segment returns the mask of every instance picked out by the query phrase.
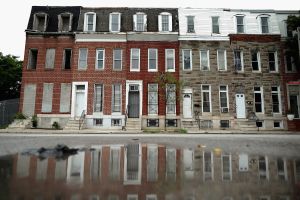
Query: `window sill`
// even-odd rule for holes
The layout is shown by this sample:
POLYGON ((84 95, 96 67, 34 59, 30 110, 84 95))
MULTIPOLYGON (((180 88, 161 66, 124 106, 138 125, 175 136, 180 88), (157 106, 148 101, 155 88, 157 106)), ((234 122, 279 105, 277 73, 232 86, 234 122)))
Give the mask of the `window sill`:
POLYGON ((28 69, 28 68, 25 70, 30 71, 36 71, 36 67, 35 69, 28 69))
POLYGON ((260 71, 252 71, 252 73, 263 73, 260 71))
POLYGON ((183 69, 183 71, 192 71, 192 69, 183 69))
POLYGON ((130 69, 130 72, 140 72, 140 70, 138 69, 134 70, 136 69, 130 69))
POLYGON ((121 72, 123 70, 121 69, 114 69, 111 71, 117 72, 121 72))
POLYGON ((220 72, 227 72, 227 70, 217 70, 220 72))
POLYGON ((171 69, 173 70, 166 70, 166 72, 175 72, 175 69, 171 69))
POLYGON ((279 71, 269 71, 269 73, 279 73, 279 71))
POLYGON ((148 69, 148 72, 158 72, 158 70, 156 68, 155 70, 153 69, 154 70, 148 69))

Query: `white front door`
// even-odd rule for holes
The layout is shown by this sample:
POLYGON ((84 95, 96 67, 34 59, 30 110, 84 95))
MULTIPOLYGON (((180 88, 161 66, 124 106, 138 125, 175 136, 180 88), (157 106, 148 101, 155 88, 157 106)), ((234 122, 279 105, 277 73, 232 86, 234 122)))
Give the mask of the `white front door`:
POLYGON ((192 118, 192 94, 183 94, 183 117, 186 118, 192 118))
POLYGON ((75 117, 80 117, 82 113, 82 112, 85 108, 85 103, 84 98, 85 100, 85 93, 81 91, 80 92, 76 92, 75 108, 75 117))
POLYGON ((236 94, 236 110, 237 118, 239 118, 237 119, 246 118, 245 100, 245 95, 243 94, 236 94))

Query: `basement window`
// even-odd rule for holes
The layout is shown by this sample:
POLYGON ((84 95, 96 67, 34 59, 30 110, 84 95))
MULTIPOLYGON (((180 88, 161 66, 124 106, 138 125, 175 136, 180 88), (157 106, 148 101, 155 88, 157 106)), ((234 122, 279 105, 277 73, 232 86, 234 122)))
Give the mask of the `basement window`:
POLYGON ((71 69, 71 61, 72 53, 72 49, 64 49, 63 58, 63 69, 71 69))
POLYGON ((264 122, 262 121, 256 121, 256 125, 258 128, 262 128, 264 124, 264 122))
POLYGON ((177 127, 177 119, 166 119, 166 123, 165 121, 166 124, 166 127, 177 127))
POLYGON ((147 127, 159 127, 159 119, 147 119, 147 127))
POLYGON ((120 119, 112 119, 111 122, 111 126, 121 126, 122 122, 122 120, 120 119))
POLYGON ((229 120, 220 120, 220 127, 223 128, 229 128, 229 120))
POLYGON ((274 121, 273 123, 273 127, 276 128, 281 128, 281 121, 274 121))
POLYGON ((46 31, 48 17, 46 13, 37 13, 35 14, 34 15, 33 26, 33 30, 39 31, 43 32, 46 31))
POLYGON ((102 119, 98 118, 100 119, 94 119, 93 122, 94 126, 103 126, 103 119, 101 118, 102 119))
POLYGON ((204 120, 200 122, 200 128, 206 129, 207 128, 212 128, 213 127, 212 120, 204 120))
POLYGON ((27 69, 36 69, 37 63, 38 50, 36 49, 30 49, 29 52, 28 64, 27 69))
POLYGON ((72 19, 73 17, 71 13, 63 13, 58 16, 58 31, 64 32, 68 32, 71 31, 72 27, 72 19))

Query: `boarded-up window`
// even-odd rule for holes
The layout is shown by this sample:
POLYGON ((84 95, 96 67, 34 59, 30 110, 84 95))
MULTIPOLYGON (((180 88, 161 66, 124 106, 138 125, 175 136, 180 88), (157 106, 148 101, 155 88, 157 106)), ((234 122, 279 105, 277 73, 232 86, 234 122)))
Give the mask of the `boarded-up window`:
POLYGON ((42 160, 38 159, 37 162, 36 178, 36 180, 46 180, 47 175, 47 171, 48 161, 47 159, 42 160))
POLYGON ((88 52, 87 48, 83 48, 79 49, 79 56, 78 65, 78 69, 86 69, 87 67, 87 56, 88 52))
POLYGON ((52 69, 54 68, 55 56, 55 49, 51 48, 53 49, 47 49, 46 54, 46 59, 45 68, 48 69, 52 69))
POLYGON ((29 176, 30 158, 30 156, 18 154, 17 165, 17 176, 18 178, 25 177, 29 176))
POLYGON ((66 160, 56 160, 55 173, 55 180, 64 180, 66 177, 66 160))
POLYGON ((22 108, 23 112, 26 116, 32 116, 34 114, 35 106, 36 88, 36 84, 26 84, 24 90, 24 91, 23 110, 22 108))
POLYGON ((183 161, 184 171, 184 175, 186 179, 192 179, 194 176, 194 151, 190 149, 184 149, 183 152, 183 161))
POLYGON ((72 49, 64 49, 63 60, 63 69, 70 69, 71 67, 71 61, 72 53, 72 49))
POLYGON ((43 93, 42 108, 42 112, 52 112, 52 105, 53 89, 53 83, 44 83, 43 89, 43 93))
POLYGON ((69 83, 61 83, 61 87, 60 102, 60 112, 70 112, 70 104, 71 88, 71 84, 69 83))
POLYGON ((37 63, 38 50, 36 49, 30 49, 29 51, 28 64, 27 69, 36 69, 37 63))

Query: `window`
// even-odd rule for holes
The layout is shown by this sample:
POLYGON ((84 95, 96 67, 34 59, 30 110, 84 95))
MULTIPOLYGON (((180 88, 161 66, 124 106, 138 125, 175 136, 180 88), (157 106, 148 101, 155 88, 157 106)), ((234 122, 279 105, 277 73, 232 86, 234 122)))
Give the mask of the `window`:
POLYGON ((116 84, 112 86, 112 112, 121 112, 121 86, 120 84, 116 84))
POLYGON ((159 23, 159 31, 166 32, 171 32, 172 30, 172 15, 169 13, 162 13, 158 16, 159 20, 158 19, 159 23))
POLYGON ((86 13, 85 12, 84 19, 84 31, 95 31, 96 29, 96 13, 90 12, 86 13))
POLYGON ((166 151, 166 180, 169 181, 175 181, 176 179, 176 149, 171 148, 167 148, 166 151))
POLYGON ((228 86, 226 85, 221 85, 219 88, 220 105, 221 111, 222 112, 228 112, 228 86))
POLYGON ((72 53, 72 49, 64 49, 63 56, 63 69, 71 69, 71 61, 72 53))
POLYGON ((147 15, 146 15, 143 13, 138 13, 133 16, 134 22, 134 31, 138 31, 140 32, 147 31, 147 15))
POLYGON ((33 26, 33 30, 39 31, 43 32, 46 31, 48 20, 48 15, 44 13, 36 13, 34 16, 33 26))
POLYGON ((94 87, 94 112, 102 112, 103 110, 103 85, 101 84, 95 84, 94 87))
POLYGON ((48 69, 52 69, 54 68, 55 56, 55 49, 47 49, 46 52, 46 59, 45 68, 48 69))
POLYGON ((262 91, 262 87, 254 87, 254 100, 255 112, 259 113, 263 113, 264 112, 263 97, 262 91))
POLYGON ((183 70, 192 70, 192 51, 188 49, 184 49, 182 52, 183 56, 182 55, 183 59, 183 70))
POLYGON ((165 51, 165 55, 166 59, 165 57, 166 60, 165 61, 166 71, 169 72, 175 72, 175 50, 173 49, 166 49, 165 51))
POLYGON ((243 52, 240 50, 234 50, 234 62, 235 70, 238 72, 242 72, 244 71, 243 60, 243 52))
POLYGON ((193 179, 194 177, 194 151, 191 149, 183 149, 183 167, 184 173, 183 171, 185 179, 193 179))
POLYGON ((80 48, 79 51, 78 67, 79 70, 85 70, 87 67, 87 59, 88 49, 86 48, 80 48))
POLYGON ((167 84, 166 89, 166 113, 169 114, 176 114, 176 85, 174 84, 167 84))
POLYGON ((148 84, 148 114, 158 114, 158 84, 148 84))
POLYGON ((158 146, 156 145, 147 145, 147 181, 157 181, 158 175, 158 146))
POLYGON ((217 50, 217 54, 218 70, 221 71, 226 71, 227 69, 227 61, 226 54, 226 50, 217 50))
POLYGON ((300 101, 300 87, 297 85, 288 85, 288 92, 289 106, 289 110, 294 114, 295 118, 299 118, 300 104, 299 99, 300 101))
POLYGON ((157 49, 150 49, 152 48, 148 49, 148 71, 157 71, 157 49))
POLYGON ((67 172, 66 170, 67 168, 67 161, 62 159, 60 160, 56 160, 55 165, 55 180, 65 180, 67 172))
POLYGON ((71 92, 71 83, 61 83, 60 101, 60 112, 64 113, 65 112, 70 112, 70 108, 71 92))
POLYGON ((237 33, 245 33, 244 24, 244 16, 236 16, 236 21, 237 29, 237 33))
POLYGON ((121 126, 122 124, 122 120, 120 119, 112 119, 111 122, 111 126, 121 126))
POLYGON ((209 50, 200 50, 200 70, 204 71, 208 71, 210 69, 209 54, 209 50))
POLYGON ((146 200, 157 200, 157 195, 155 194, 147 194, 146 196, 146 200))
POLYGON ((269 17, 260 17, 261 23, 261 32, 264 33, 269 33, 269 17))
POLYGON ((260 156, 259 159, 258 163, 259 167, 259 178, 262 180, 269 179, 268 168, 268 161, 266 157, 262 156, 260 156))
POLYGON ((290 52, 286 52, 285 56, 286 72, 297 72, 296 65, 294 59, 290 54, 290 52))
MULTIPOLYGON (((100 180, 101 174, 101 147, 97 146, 98 147, 92 146, 93 150, 91 150, 90 157, 91 155, 90 168, 90 174, 92 182, 96 182, 100 180)), ((102 120, 98 119, 94 119, 94 123, 95 121, 98 122, 102 120)))
POLYGON ((220 33, 219 28, 219 17, 217 16, 213 16, 212 19, 212 33, 217 34, 219 34, 220 33))
POLYGON ((232 172, 231 159, 231 155, 229 154, 222 154, 221 160, 222 164, 222 179, 225 180, 232 180, 232 172))
POLYGON ((195 32, 194 27, 194 16, 187 16, 187 32, 190 33, 194 33, 195 32))
POLYGON ((47 176, 47 169, 48 163, 48 159, 40 160, 42 159, 37 159, 36 168, 36 180, 46 180, 47 176))
POLYGON ((257 120, 256 123, 256 127, 260 128, 264 127, 264 121, 262 120, 257 120))
POLYGON ((95 69, 99 70, 103 70, 104 69, 105 61, 105 50, 103 49, 97 49, 96 52, 96 60, 95 69))
POLYGON ((220 120, 220 128, 224 128, 222 129, 226 128, 229 128, 230 127, 230 123, 229 120, 220 120))
POLYGON ((273 128, 282 128, 282 121, 274 121, 273 124, 273 128))
POLYGON ((140 71, 140 49, 136 48, 132 48, 131 51, 130 69, 130 71, 140 71))
POLYGON ((256 72, 260 72, 261 71, 260 62, 260 53, 257 51, 251 51, 251 59, 252 71, 256 72))
POLYGON ((121 14, 119 13, 111 13, 110 16, 110 32, 120 32, 120 26, 121 14))
POLYGON ((127 194, 127 200, 138 200, 138 195, 136 194, 127 194))
POLYGON ((268 52, 268 57, 269 67, 269 71, 272 72, 278 72, 278 65, 277 56, 277 52, 270 51, 272 52, 268 52))
POLYGON ((93 119, 93 125, 96 126, 103 126, 103 119, 101 118, 96 118, 98 119, 93 119))
POLYGON ((204 177, 203 175, 204 181, 209 180, 213 180, 213 156, 212 152, 203 152, 203 157, 204 161, 203 163, 204 177))
POLYGON ((109 169, 109 176, 111 180, 118 180, 120 175, 120 147, 116 146, 111 146, 110 148, 110 152, 109 169))
POLYGON ((300 179, 300 160, 298 159, 299 160, 294 160, 294 167, 295 181, 297 183, 299 183, 300 179))
POLYGON ((147 127, 159 127, 159 119, 147 119, 147 127))
POLYGON ((113 69, 116 70, 122 70, 122 49, 114 49, 113 52, 113 69))
POLYGON ((202 112, 211 112, 211 86, 209 85, 203 85, 201 86, 202 92, 201 90, 202 96, 202 112))
POLYGON ((271 87, 272 91, 272 112, 275 113, 281 113, 281 109, 280 96, 280 87, 278 86, 273 86, 271 87))
POLYGON ((43 86, 43 91, 42 108, 42 112, 52 112, 52 105, 53 89, 53 85, 55 84, 51 83, 44 83, 43 86))
POLYGON ((70 13, 63 13, 59 15, 58 16, 58 31, 64 32, 68 32, 72 30, 72 21, 73 15, 70 13))
POLYGON ((27 69, 36 69, 37 65, 38 50, 36 49, 30 49, 29 52, 28 64, 27 69))
POLYGON ((287 180, 287 172, 286 165, 286 161, 281 158, 278 158, 277 161, 277 165, 278 179, 281 180, 287 180))

